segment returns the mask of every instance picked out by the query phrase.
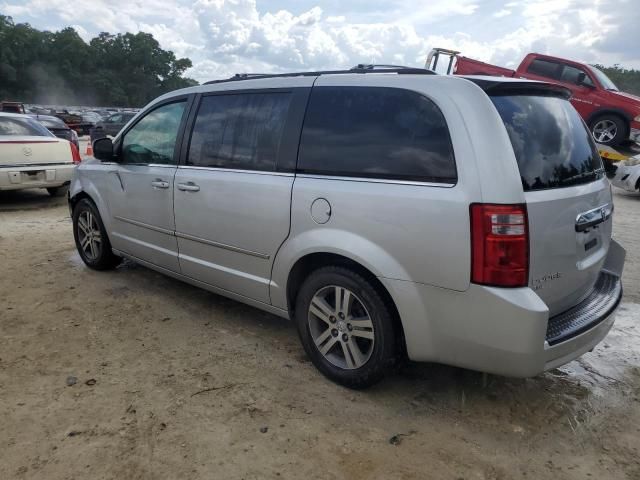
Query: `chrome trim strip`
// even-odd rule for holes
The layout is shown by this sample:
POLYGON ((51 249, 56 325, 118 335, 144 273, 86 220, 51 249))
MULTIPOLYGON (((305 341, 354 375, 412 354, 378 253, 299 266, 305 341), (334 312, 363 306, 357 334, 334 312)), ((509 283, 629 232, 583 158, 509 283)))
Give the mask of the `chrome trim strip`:
POLYGON ((216 242, 176 231, 175 234, 176 237, 201 243, 235 252, 257 257, 263 259, 268 260, 270 257, 270 255, 265 254, 248 250, 242 248, 216 242))
POLYGON ((57 163, 42 163, 20 164, 4 164, 0 165, 0 168, 9 168, 30 167, 38 167, 61 166, 75 166, 76 164, 69 162, 59 162, 57 163))
POLYGON ((442 183, 428 182, 412 181, 376 178, 339 176, 308 174, 297 174, 297 178, 319 179, 324 180, 351 181, 357 182, 372 183, 397 184, 402 185, 428 186, 442 188, 450 188, 455 187, 456 184, 452 183, 442 183))
POLYGON ((161 233, 171 236, 175 236, 175 232, 170 230, 140 222, 135 220, 129 219, 119 216, 114 216, 114 218, 123 222, 127 223, 144 228, 145 228, 161 233))
POLYGON ((184 170, 195 170, 216 171, 234 173, 245 173, 250 174, 269 175, 274 176, 293 177, 295 173, 286 172, 272 171, 254 170, 234 169, 214 167, 205 167, 185 165, 180 165, 177 169, 184 170))

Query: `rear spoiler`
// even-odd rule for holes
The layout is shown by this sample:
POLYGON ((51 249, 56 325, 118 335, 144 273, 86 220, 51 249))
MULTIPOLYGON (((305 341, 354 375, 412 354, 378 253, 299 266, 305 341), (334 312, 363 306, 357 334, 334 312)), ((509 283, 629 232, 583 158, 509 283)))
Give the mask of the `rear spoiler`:
POLYGON ((534 81, 505 81, 497 78, 485 77, 464 76, 462 77, 476 84, 481 88, 489 95, 534 95, 553 96, 563 98, 569 100, 573 93, 567 88, 556 84, 534 81))

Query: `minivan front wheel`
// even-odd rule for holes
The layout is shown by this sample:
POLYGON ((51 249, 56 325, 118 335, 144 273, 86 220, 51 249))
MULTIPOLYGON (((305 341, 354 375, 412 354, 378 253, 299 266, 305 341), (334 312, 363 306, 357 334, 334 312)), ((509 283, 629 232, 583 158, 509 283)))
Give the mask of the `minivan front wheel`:
POLYGON ((350 388, 365 388, 381 380, 394 359, 396 342, 392 314, 384 299, 370 282, 359 274, 345 267, 329 266, 315 271, 304 282, 297 297, 295 315, 299 334, 305 350, 316 367, 331 380, 350 388))
POLYGON ((89 267, 96 270, 104 270, 113 268, 120 263, 121 258, 113 254, 109 240, 104 226, 98 211, 94 204, 89 200, 85 198, 80 200, 73 210, 73 225, 74 237, 77 249, 83 261, 89 267))

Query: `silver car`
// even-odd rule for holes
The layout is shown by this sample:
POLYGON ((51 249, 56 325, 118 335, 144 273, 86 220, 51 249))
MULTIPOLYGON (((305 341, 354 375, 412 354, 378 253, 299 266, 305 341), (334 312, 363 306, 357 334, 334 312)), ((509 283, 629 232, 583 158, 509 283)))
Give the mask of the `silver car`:
POLYGON ((114 138, 94 141, 95 160, 81 162, 71 186, 70 201, 76 245, 86 265, 97 270, 114 268, 123 256, 175 278, 295 321, 304 348, 316 367, 330 379, 352 388, 364 388, 381 379, 398 358, 447 364, 508 376, 532 376, 561 365, 593 349, 610 330, 622 294, 621 277, 625 252, 611 237, 613 208, 611 189, 593 141, 564 88, 544 83, 501 78, 437 76, 426 69, 357 67, 353 70, 283 75, 247 75, 168 93, 149 104, 114 138))

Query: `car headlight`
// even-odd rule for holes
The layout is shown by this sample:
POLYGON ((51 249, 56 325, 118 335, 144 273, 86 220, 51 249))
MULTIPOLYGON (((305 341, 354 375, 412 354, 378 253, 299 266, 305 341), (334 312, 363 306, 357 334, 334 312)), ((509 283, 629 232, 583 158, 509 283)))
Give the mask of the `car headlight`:
POLYGON ((635 117, 634 120, 636 122, 640 122, 640 115, 639 115, 635 117))

